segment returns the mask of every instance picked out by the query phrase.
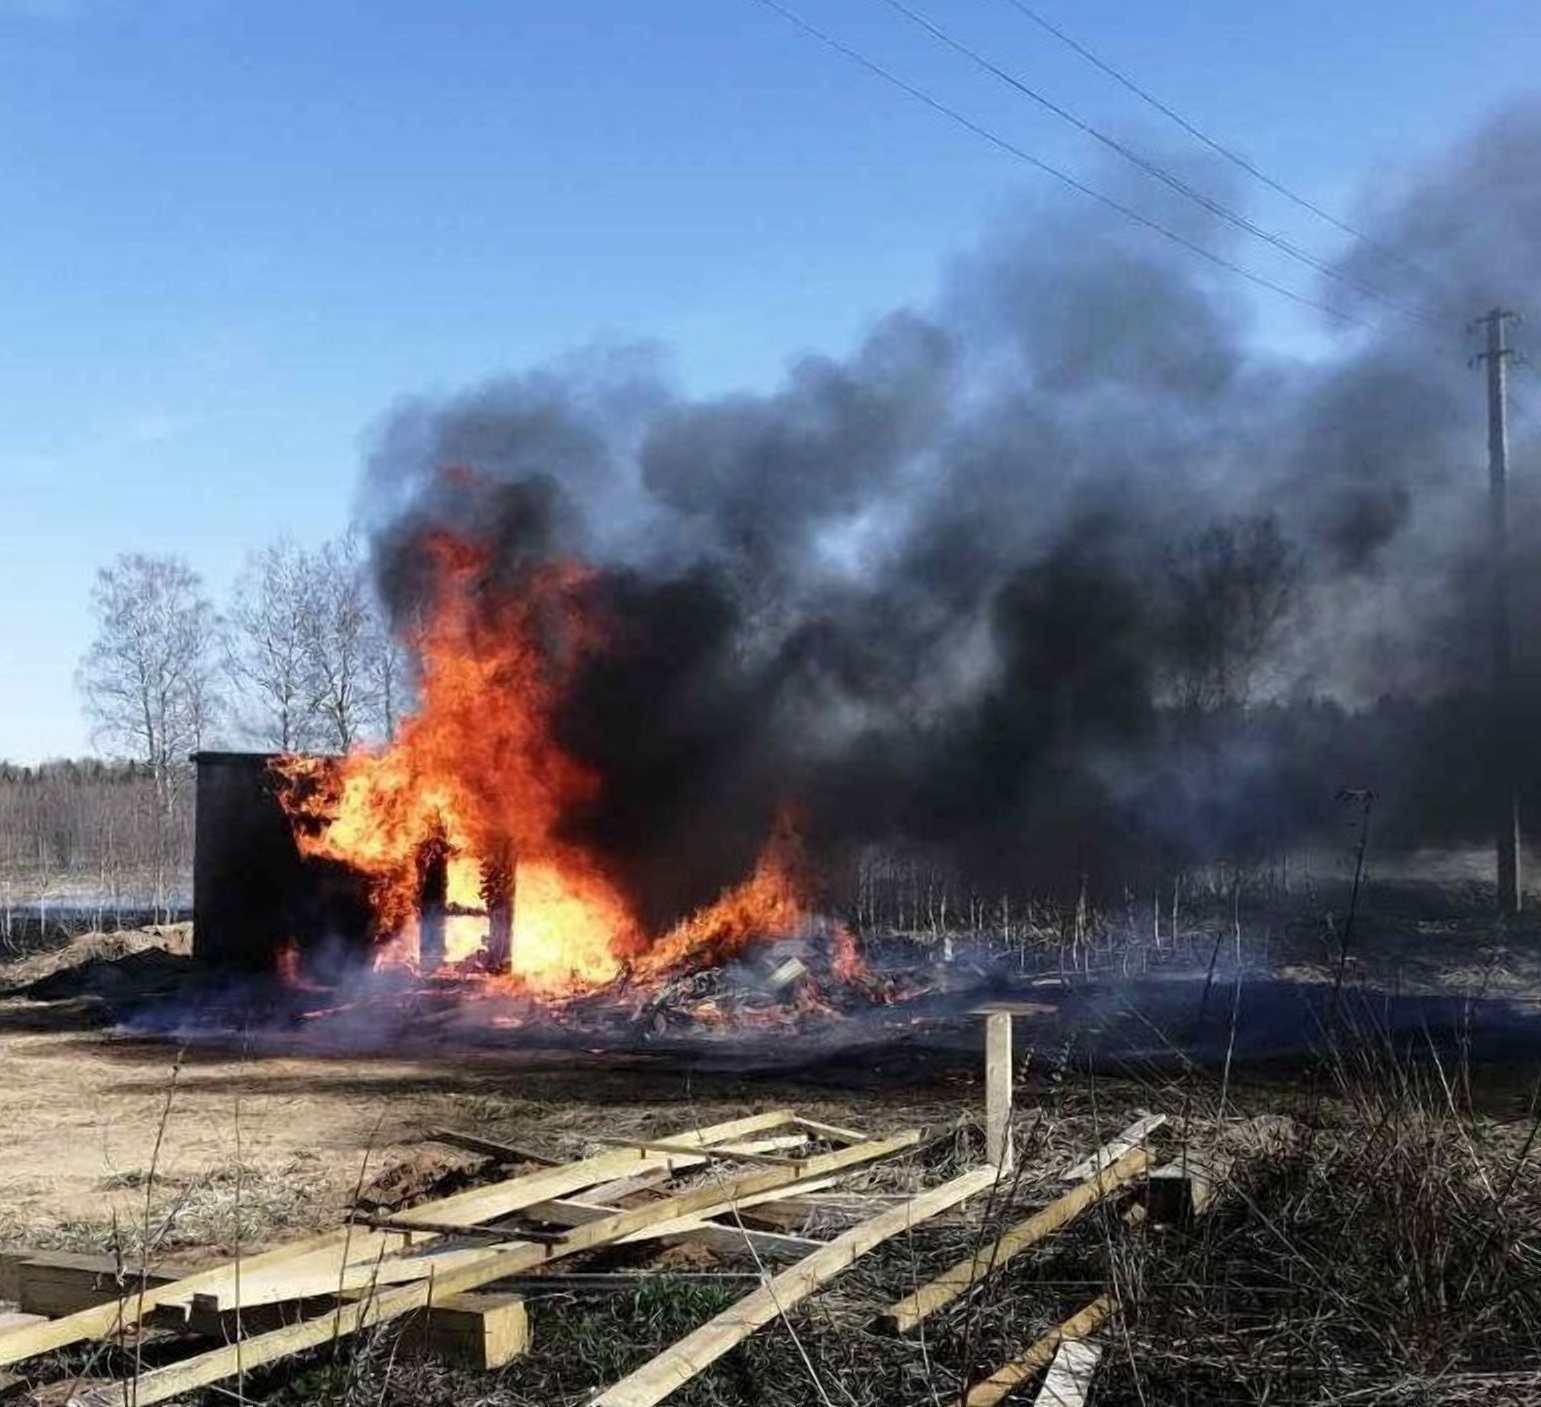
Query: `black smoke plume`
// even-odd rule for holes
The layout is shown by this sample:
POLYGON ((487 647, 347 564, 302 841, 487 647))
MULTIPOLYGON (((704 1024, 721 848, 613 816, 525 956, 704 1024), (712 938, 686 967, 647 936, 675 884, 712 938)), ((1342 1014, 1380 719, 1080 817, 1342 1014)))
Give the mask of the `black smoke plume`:
MULTIPOLYGON (((1251 289, 1150 236, 1083 209, 1040 209, 957 264, 929 308, 885 316, 847 357, 804 356, 775 391, 693 399, 675 390, 655 349, 620 349, 497 380, 452 400, 401 405, 380 428, 368 474, 380 589, 399 621, 422 604, 425 534, 443 526, 491 544, 504 585, 552 558, 584 558, 610 637, 562 704, 562 740, 606 778, 603 797, 574 823, 658 921, 702 899, 746 867, 779 801, 801 806, 815 847, 922 846, 973 881, 1013 887, 1070 887, 1300 842, 1327 824, 1338 788, 1375 786, 1386 835, 1408 845, 1480 837, 1485 491, 1483 396, 1464 325, 1497 300, 1523 309, 1541 284, 1541 104, 1511 107, 1395 193, 1374 192, 1361 216, 1377 243, 1348 252, 1342 270, 1418 316, 1409 319, 1326 280, 1312 293, 1374 326, 1334 330, 1329 352, 1292 357, 1259 335, 1251 289)), ((1536 452, 1519 416, 1514 460, 1520 654, 1532 679, 1541 600, 1536 452)), ((1196 237, 1246 263, 1262 255, 1189 218, 1196 237)), ((1530 785, 1538 759, 1516 757, 1530 785)))

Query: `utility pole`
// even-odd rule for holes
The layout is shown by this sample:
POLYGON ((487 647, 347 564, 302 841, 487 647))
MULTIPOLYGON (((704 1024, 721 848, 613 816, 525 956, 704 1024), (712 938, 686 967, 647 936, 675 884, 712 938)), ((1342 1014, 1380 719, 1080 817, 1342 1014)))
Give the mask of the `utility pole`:
POLYGON ((1507 500, 1508 442, 1507 415, 1507 364, 1514 352, 1505 339, 1508 324, 1518 316, 1497 306, 1475 324, 1486 329, 1486 346, 1476 360, 1486 363, 1490 484, 1490 624, 1492 639, 1492 725, 1487 772, 1495 825, 1497 898, 1500 913, 1516 914, 1521 910, 1519 801, 1516 771, 1516 711, 1513 682, 1513 645, 1510 612, 1511 562, 1509 548, 1507 500))

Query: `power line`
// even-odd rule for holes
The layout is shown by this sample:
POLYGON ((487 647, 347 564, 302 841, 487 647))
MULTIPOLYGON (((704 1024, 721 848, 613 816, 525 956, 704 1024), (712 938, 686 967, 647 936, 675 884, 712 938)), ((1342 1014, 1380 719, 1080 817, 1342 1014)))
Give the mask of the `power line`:
POLYGON ((1267 243, 1297 261, 1414 321, 1428 321, 1423 315, 1392 300, 1374 288, 1336 269, 1333 265, 1234 210, 1051 99, 900 0, 883 0, 887 5, 945 45, 1063 121, 1102 144, 1139 169, 1244 232, 1267 243))
POLYGON ((1378 253, 1433 281, 1433 276, 1402 254, 1363 232, 1282 183, 1232 148, 1210 135, 1141 85, 1063 30, 1022 0, 1005 0, 1017 11, 1205 145, 1280 195, 1378 253))
POLYGON ((758 0, 799 29, 927 107, 968 130, 1003 151, 1130 220, 1158 234, 1211 263, 1298 304, 1315 309, 1345 324, 1370 328, 1369 322, 1291 289, 1214 252, 1045 161, 911 83, 819 27, 778 0, 758 0))

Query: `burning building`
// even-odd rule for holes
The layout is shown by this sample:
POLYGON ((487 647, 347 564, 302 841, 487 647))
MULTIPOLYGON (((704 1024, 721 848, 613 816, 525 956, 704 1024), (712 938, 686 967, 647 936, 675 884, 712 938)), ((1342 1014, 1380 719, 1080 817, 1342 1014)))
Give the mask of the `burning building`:
MULTIPOLYGON (((653 928, 619 871, 582 840, 581 817, 602 791, 603 778, 568 751, 558 734, 558 709, 575 671, 603 638, 605 627, 579 568, 539 569, 509 583, 490 574, 492 559, 473 542, 438 533, 429 542, 432 590, 410 642, 417 663, 419 704, 389 743, 340 756, 199 754, 195 919, 200 955, 234 967, 302 970, 354 960, 431 974, 477 975, 529 994, 560 998, 629 979, 652 980, 731 959, 755 939, 805 938, 815 923, 816 883, 788 811, 781 812, 751 870, 708 902, 667 924, 653 928)), ((855 974, 854 938, 839 925, 822 925, 834 942, 838 970, 855 974)))

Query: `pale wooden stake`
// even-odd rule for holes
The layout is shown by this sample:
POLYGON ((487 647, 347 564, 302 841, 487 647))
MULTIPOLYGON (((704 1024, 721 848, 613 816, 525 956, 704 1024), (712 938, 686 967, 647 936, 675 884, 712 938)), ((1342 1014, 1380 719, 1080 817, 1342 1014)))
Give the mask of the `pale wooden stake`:
POLYGON ((1087 1407, 1091 1389, 1091 1383, 1103 1351, 1100 1345, 1085 1339, 1065 1338, 1060 1343, 1035 1401, 1035 1407, 1087 1407))
POLYGON ((987 1159, 991 1168, 1003 1173, 1011 1170, 1014 1159, 1011 1125, 1013 1098, 1012 1017, 1009 1012, 990 1012, 986 1017, 986 1119, 987 1159))

